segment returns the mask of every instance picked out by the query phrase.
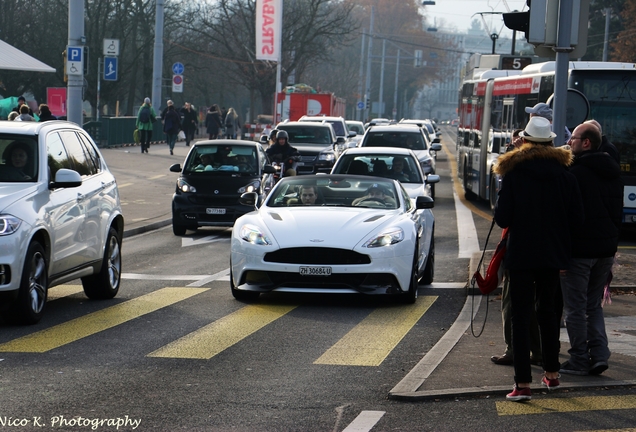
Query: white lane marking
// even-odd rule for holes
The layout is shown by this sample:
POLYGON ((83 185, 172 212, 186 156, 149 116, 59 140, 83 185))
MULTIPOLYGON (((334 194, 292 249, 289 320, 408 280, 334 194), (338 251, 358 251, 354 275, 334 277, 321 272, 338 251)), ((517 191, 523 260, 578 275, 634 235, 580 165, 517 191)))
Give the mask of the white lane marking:
MULTIPOLYGON (((636 337, 628 332, 636 332, 636 317, 630 316, 621 316, 619 317, 605 317, 605 324, 608 340, 608 346, 611 352, 636 357, 636 337)), ((569 339, 566 328, 562 328, 560 338, 561 341, 569 343, 569 339)))
POLYGON ((382 417, 386 413, 383 411, 362 411, 356 418, 353 422, 348 425, 342 432, 367 432, 371 430, 377 423, 382 417))
POLYGON ((221 241, 228 241, 229 243, 229 238, 221 238, 217 235, 208 236, 199 238, 182 238, 182 247, 186 247, 190 246, 199 245, 221 241))
POLYGON ((126 273, 122 273, 121 277, 122 279, 137 280, 200 280, 210 277, 207 275, 168 275, 146 274, 126 273))
POLYGON ((457 218, 459 249, 458 258, 471 258, 474 252, 479 252, 480 250, 475 226, 471 211, 461 202, 456 192, 453 192, 457 218))
POLYGON ((196 282, 190 284, 186 286, 190 287, 199 287, 204 285, 208 283, 219 279, 225 276, 228 276, 228 282, 229 280, 230 267, 226 269, 221 271, 213 275, 209 276, 207 276, 196 282))

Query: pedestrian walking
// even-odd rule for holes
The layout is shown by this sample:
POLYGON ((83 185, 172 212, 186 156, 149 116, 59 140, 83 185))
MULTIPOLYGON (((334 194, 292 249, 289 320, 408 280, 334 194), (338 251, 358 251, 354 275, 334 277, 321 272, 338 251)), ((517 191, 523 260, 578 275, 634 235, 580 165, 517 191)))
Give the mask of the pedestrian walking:
POLYGON ((557 307, 560 303, 559 270, 567 268, 571 254, 571 229, 577 228, 582 224, 583 216, 581 198, 576 179, 568 170, 573 155, 567 150, 553 147, 553 139, 557 136, 551 130, 551 124, 547 119, 535 116, 531 118, 521 135, 524 141, 522 146, 499 157, 495 170, 502 178, 502 184, 495 210, 495 220, 500 227, 508 229, 508 242, 504 265, 510 276, 510 291, 512 311, 512 339, 515 371, 513 391, 506 396, 508 400, 519 401, 531 399, 532 373, 530 359, 530 335, 529 325, 531 311, 535 306, 540 330, 544 375, 541 381, 549 390, 559 386, 559 339, 560 333, 557 307))
POLYGON ((167 100, 166 105, 167 106, 163 109, 160 117, 162 121, 165 121, 165 117, 170 107, 170 106, 174 106, 174 104, 172 100, 167 100))
POLYGON ((140 134, 141 152, 144 153, 148 153, 150 142, 152 138, 153 125, 156 119, 156 113, 153 107, 152 107, 150 98, 146 97, 137 114, 136 126, 140 134))
POLYGON ((176 111, 173 104, 168 104, 166 114, 164 115, 164 119, 163 130, 166 135, 166 140, 170 150, 170 154, 172 155, 179 131, 181 130, 181 120, 180 116, 176 111))
POLYGON ((39 122, 51 121, 52 120, 57 120, 57 117, 53 116, 47 104, 40 104, 39 107, 39 122))
POLYGON ((577 179, 582 198, 585 217, 584 226, 573 230, 572 241, 572 255, 567 270, 562 270, 560 275, 564 306, 566 328, 570 342, 569 358, 561 367, 560 372, 565 374, 584 375, 599 375, 607 369, 610 355, 602 307, 602 300, 605 287, 608 282, 618 244, 620 230, 622 222, 623 190, 620 167, 610 154, 598 150, 602 141, 600 130, 592 123, 586 122, 576 127, 569 142, 574 158, 570 171, 577 179))
POLYGON ((194 137, 195 132, 198 126, 198 121, 197 114, 189 102, 185 102, 184 107, 181 108, 181 127, 184 132, 185 136, 186 146, 189 146, 194 137))
POLYGON ((239 117, 233 107, 229 108, 225 118, 225 137, 228 139, 237 139, 237 131, 239 131, 241 127, 239 120, 239 117))
POLYGON ((210 140, 217 139, 221 132, 222 124, 221 115, 221 111, 217 104, 213 104, 208 110, 205 121, 206 131, 210 140))

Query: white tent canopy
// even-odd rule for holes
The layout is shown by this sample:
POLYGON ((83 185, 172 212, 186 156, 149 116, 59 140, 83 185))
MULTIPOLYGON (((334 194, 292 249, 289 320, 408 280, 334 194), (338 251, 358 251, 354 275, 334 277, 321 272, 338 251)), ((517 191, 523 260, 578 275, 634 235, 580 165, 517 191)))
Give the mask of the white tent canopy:
POLYGON ((1 40, 0 41, 0 70, 14 70, 21 71, 44 72, 56 72, 55 68, 53 68, 12 46, 1 40))

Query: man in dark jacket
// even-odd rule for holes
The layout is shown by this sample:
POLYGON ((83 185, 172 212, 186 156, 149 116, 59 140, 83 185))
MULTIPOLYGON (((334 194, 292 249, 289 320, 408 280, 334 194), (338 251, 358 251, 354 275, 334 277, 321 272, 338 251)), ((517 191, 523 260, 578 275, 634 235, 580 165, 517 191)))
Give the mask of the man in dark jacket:
POLYGON ((608 280, 617 249, 622 218, 623 196, 623 185, 619 163, 608 153, 599 150, 601 143, 601 133, 594 124, 586 122, 576 127, 569 142, 575 159, 569 171, 577 178, 583 201, 585 221, 582 227, 573 231, 572 244, 573 253, 568 269, 561 272, 561 284, 564 302, 565 320, 571 348, 569 350, 570 358, 561 366, 561 373, 580 375, 598 375, 607 369, 610 354, 601 304, 605 286, 608 280))
POLYGON ((541 335, 544 375, 542 383, 550 389, 559 386, 559 317, 556 310, 560 308, 559 270, 567 268, 571 254, 571 229, 580 225, 583 219, 582 203, 576 179, 567 169, 573 157, 568 150, 553 147, 552 142, 556 135, 551 130, 550 121, 541 117, 532 117, 524 131, 519 134, 525 139, 522 146, 499 157, 495 171, 503 177, 494 218, 500 227, 509 229, 505 267, 510 277, 510 293, 512 308, 512 340, 514 356, 515 387, 506 399, 517 401, 531 399, 530 384, 532 380, 530 357, 530 345, 529 328, 531 309, 537 304, 537 317, 541 335))
POLYGON ((198 126, 198 120, 197 113, 191 106, 190 102, 185 102, 184 106, 181 110, 180 114, 182 119, 181 124, 181 129, 184 131, 186 143, 186 146, 189 146, 190 142, 194 139, 194 135, 196 130, 198 126))
POLYGON ((297 165, 294 163, 300 160, 300 154, 297 149, 290 145, 288 139, 288 133, 284 130, 279 130, 276 136, 276 143, 272 145, 266 150, 266 154, 268 155, 270 162, 276 162, 285 164, 285 176, 296 176, 296 169, 291 167, 297 165))

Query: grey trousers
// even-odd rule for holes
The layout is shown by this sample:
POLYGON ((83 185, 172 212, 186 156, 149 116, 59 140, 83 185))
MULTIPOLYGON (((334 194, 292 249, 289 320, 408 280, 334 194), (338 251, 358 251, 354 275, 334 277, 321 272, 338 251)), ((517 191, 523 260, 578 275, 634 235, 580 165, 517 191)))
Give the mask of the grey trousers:
POLYGON ((605 258, 571 258, 569 270, 561 272, 561 282, 564 305, 565 321, 571 347, 568 351, 570 355, 569 363, 574 368, 586 370, 596 362, 607 361, 610 355, 603 313, 601 304, 605 286, 614 261, 613 257, 605 258))

